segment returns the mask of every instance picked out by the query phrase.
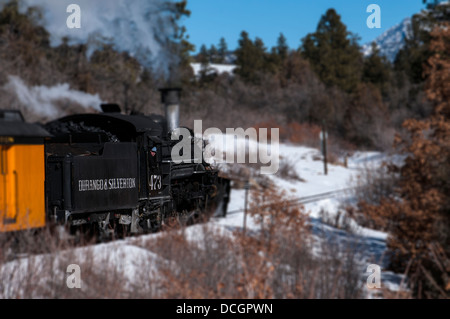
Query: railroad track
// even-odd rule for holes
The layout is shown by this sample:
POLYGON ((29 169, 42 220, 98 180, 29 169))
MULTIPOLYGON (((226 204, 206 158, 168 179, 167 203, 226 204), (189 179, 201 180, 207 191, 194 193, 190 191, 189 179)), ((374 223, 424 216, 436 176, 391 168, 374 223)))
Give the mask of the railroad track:
MULTIPOLYGON (((301 204, 305 204, 315 202, 326 199, 333 198, 339 195, 344 193, 355 189, 355 187, 348 188, 316 194, 312 195, 304 196, 288 200, 283 203, 288 206, 295 206, 301 204)), ((74 243, 72 248, 76 248, 95 245, 98 244, 102 244, 106 242, 110 242, 116 240, 118 238, 99 242, 89 242, 89 241, 82 243, 74 243)), ((40 252, 28 253, 20 252, 15 255, 11 260, 13 260, 30 257, 32 255, 39 254, 45 252, 40 252)), ((244 208, 227 212, 227 215, 231 215, 245 212, 244 208)), ((260 206, 261 208, 268 207, 275 203, 269 203, 260 206)), ((137 234, 136 237, 144 234, 137 234)), ((127 238, 131 238, 128 235, 127 238)), ((75 238, 71 238, 72 240, 75 238)))
MULTIPOLYGON (((355 189, 355 187, 349 187, 351 188, 346 188, 338 190, 326 192, 318 194, 300 197, 289 200, 286 201, 287 206, 295 206, 301 204, 305 204, 331 198, 336 197, 336 196, 355 189)), ((245 212, 245 209, 238 209, 240 210, 235 210, 228 212, 227 211, 227 215, 231 215, 233 214, 245 212)), ((262 208, 267 207, 268 207, 274 204, 275 203, 269 203, 267 204, 259 206, 262 208)))

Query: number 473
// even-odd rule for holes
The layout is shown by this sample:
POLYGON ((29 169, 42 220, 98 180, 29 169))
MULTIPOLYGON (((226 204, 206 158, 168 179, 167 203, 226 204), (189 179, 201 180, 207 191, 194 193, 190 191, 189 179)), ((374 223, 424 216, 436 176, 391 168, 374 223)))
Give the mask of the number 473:
POLYGON ((162 183, 161 176, 159 175, 150 175, 150 179, 149 184, 151 190, 160 190, 162 187, 162 183))

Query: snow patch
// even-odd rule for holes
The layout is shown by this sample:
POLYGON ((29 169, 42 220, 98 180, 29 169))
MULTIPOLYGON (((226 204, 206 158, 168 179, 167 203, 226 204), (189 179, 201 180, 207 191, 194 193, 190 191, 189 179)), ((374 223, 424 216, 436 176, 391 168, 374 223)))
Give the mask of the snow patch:
POLYGON ((411 24, 411 17, 406 18, 400 23, 392 27, 386 31, 374 40, 369 43, 364 44, 362 47, 362 51, 364 56, 368 56, 372 54, 372 42, 375 42, 377 46, 380 51, 380 55, 385 56, 390 62, 394 62, 395 58, 397 54, 403 47, 405 43, 405 39, 409 39, 412 35, 411 24))
MULTIPOLYGON (((207 65, 207 72, 205 72, 209 75, 215 73, 219 75, 225 73, 232 75, 236 67, 236 65, 232 64, 216 64, 212 63, 207 65)), ((198 77, 200 76, 202 69, 202 64, 200 63, 192 63, 190 64, 195 76, 198 77)))

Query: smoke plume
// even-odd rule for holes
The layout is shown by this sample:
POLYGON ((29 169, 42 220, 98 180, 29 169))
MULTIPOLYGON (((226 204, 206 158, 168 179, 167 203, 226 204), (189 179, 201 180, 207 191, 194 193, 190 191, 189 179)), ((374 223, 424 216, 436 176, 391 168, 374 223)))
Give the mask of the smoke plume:
MULTIPOLYGON (((174 20, 175 14, 174 0, 44 0, 19 0, 19 11, 24 14, 29 7, 39 7, 42 12, 42 24, 50 32, 52 46, 60 45, 63 37, 69 38, 69 44, 89 44, 88 55, 99 47, 99 40, 113 45, 116 50, 125 51, 136 58, 144 65, 158 70, 167 71, 170 64, 174 63, 169 44, 174 37, 176 30, 176 26, 174 20), (69 4, 78 4, 81 10, 81 28, 68 28, 66 22, 71 13, 66 12, 69 4)), ((0 8, 1 8, 11 0, 0 0, 0 8)))
POLYGON ((14 93, 22 105, 31 111, 50 118, 59 117, 62 110, 60 104, 64 102, 67 105, 78 105, 100 111, 100 104, 103 103, 98 94, 94 95, 79 91, 71 90, 68 84, 59 84, 51 87, 43 86, 38 86, 28 87, 21 78, 14 76, 8 76, 9 81, 3 88, 3 89, 14 93))

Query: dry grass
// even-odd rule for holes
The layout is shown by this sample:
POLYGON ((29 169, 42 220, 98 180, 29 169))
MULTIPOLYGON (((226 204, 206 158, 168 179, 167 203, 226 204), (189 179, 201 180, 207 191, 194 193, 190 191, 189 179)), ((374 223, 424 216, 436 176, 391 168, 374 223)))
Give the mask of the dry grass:
MULTIPOLYGON (((396 187, 398 187, 398 177, 393 173, 388 171, 387 163, 378 167, 372 167, 367 165, 362 168, 356 179, 350 182, 354 188, 353 196, 354 196, 357 203, 364 203, 370 205, 379 205, 382 201, 393 197, 396 193, 396 187)), ((348 214, 360 225, 374 229, 384 230, 388 229, 387 220, 381 220, 380 217, 374 214, 361 214, 360 209, 350 206, 346 208, 348 214)))
POLYGON ((358 269, 355 252, 350 249, 340 248, 325 241, 320 243, 320 255, 312 254, 314 242, 308 222, 308 218, 301 207, 288 206, 286 196, 268 189, 262 192, 253 192, 249 214, 257 225, 244 233, 240 227, 230 230, 207 223, 186 228, 180 227, 150 236, 133 238, 104 245, 90 245, 76 248, 67 241, 55 239, 54 235, 49 233, 35 234, 26 243, 40 248, 37 254, 30 254, 21 259, 10 253, 11 241, 2 243, 3 248, 0 257, 0 298, 211 298, 217 299, 228 298, 250 299, 291 298, 361 298, 363 294, 361 283, 361 273, 358 269), (66 270, 69 264, 78 264, 81 269, 82 289, 69 289, 65 283, 69 275, 66 270))
POLYGON ((355 266, 356 262, 351 251, 347 252, 324 245, 319 258, 311 254, 312 240, 306 217, 301 209, 287 206, 285 197, 272 191, 252 193, 253 202, 248 213, 257 221, 258 228, 249 230, 244 234, 241 227, 231 233, 206 225, 196 227, 198 240, 190 240, 189 232, 182 230, 166 233, 154 243, 148 243, 143 246, 161 256, 158 267, 160 274, 157 280, 161 291, 160 297, 169 298, 322 298, 357 298, 361 296, 360 274, 355 266))
POLYGON ((299 176, 295 168, 294 164, 289 160, 284 158, 280 160, 279 169, 277 175, 287 180, 294 181, 305 182, 305 180, 299 176))
POLYGON ((0 264, 0 298, 17 298, 21 299, 36 298, 54 299, 91 298, 126 298, 139 296, 133 290, 129 289, 129 279, 120 264, 120 254, 102 253, 91 243, 82 246, 73 244, 72 240, 58 239, 56 234, 47 229, 36 232, 26 232, 13 236, 3 236, 1 245, 0 264), (79 265, 81 270, 81 289, 68 289, 67 280, 72 273, 67 271, 70 264, 79 265))

